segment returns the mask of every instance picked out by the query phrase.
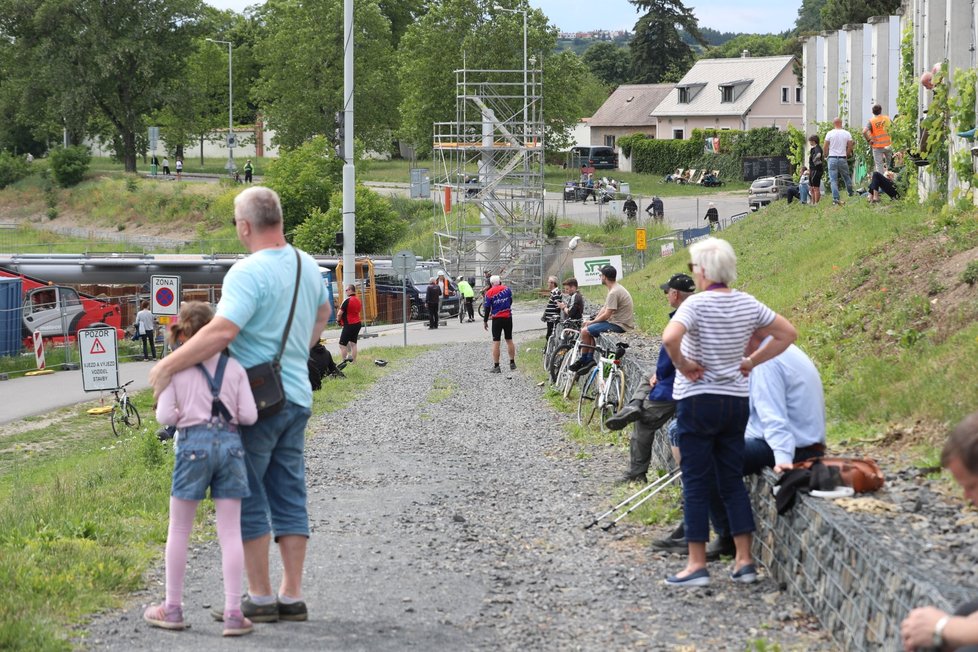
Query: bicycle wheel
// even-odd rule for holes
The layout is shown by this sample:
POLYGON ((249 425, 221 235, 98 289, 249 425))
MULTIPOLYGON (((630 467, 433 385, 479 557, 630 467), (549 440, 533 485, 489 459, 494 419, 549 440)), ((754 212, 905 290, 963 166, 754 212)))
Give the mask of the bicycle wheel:
POLYGON ((543 370, 549 373, 554 351, 556 350, 558 340, 555 333, 550 335, 552 336, 548 338, 545 346, 543 358, 543 370))
POLYGON ((607 420, 624 406, 625 386, 624 372, 616 366, 612 370, 610 378, 606 381, 608 385, 606 397, 605 401, 601 408, 601 413, 600 426, 602 432, 608 432, 607 420))
POLYGON ((114 434, 118 437, 133 435, 139 428, 141 424, 141 419, 134 405, 130 401, 125 401, 124 408, 119 404, 115 405, 111 413, 111 423, 114 434))
POLYGON ((578 378, 577 373, 569 368, 580 356, 578 352, 571 350, 569 354, 565 355, 563 359, 558 382, 558 386, 565 399, 570 399, 575 384, 578 378))
POLYGON ((477 313, 479 317, 485 319, 486 313, 485 315, 486 306, 481 298, 477 303, 477 313))
POLYGON ((577 416, 578 424, 582 426, 590 426, 598 409, 598 402, 600 382, 598 376, 600 371, 599 367, 595 367, 587 376, 587 378, 584 382, 578 404, 577 416))
POLYGON ((556 349, 551 357, 550 366, 548 370, 550 378, 552 384, 557 385, 563 361, 564 358, 573 347, 571 344, 561 344, 556 349))

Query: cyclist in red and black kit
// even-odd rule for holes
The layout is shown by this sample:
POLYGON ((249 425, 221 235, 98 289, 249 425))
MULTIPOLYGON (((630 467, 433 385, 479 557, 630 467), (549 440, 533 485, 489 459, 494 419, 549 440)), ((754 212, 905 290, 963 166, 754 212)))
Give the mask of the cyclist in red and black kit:
POLYGON ((345 363, 353 363, 357 356, 357 346, 358 336, 362 326, 361 317, 362 303, 356 295, 356 286, 351 284, 345 288, 347 297, 342 304, 337 314, 337 320, 342 327, 339 343, 341 357, 345 363))
POLYGON ((485 308, 484 329, 489 330, 488 321, 492 318, 492 350, 493 364, 492 373, 501 373, 499 364, 500 352, 500 339, 504 335, 510 359, 510 370, 516 370, 515 357, 515 345, 512 339, 512 293, 510 289, 501 283, 499 275, 492 275, 490 279, 490 288, 486 291, 484 301, 485 308))

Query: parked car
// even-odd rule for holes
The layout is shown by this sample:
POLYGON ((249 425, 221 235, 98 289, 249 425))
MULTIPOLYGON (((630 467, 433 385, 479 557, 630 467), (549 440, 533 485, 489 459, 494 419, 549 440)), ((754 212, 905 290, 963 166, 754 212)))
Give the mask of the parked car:
MULTIPOLYGON (((437 277, 439 271, 445 271, 441 266, 433 266, 428 263, 422 263, 420 267, 406 277, 406 285, 409 308, 409 316, 410 320, 426 319, 428 315, 425 301, 426 287, 432 277, 437 277)), ((392 268, 378 262, 374 268, 374 276, 376 288, 378 295, 383 293, 400 295, 402 287, 402 277, 394 272, 392 268)), ((460 306, 460 299, 457 287, 449 274, 450 288, 455 294, 443 298, 441 308, 441 315, 457 317, 460 306)))
POLYGON ((571 148, 568 158, 568 169, 574 169, 583 166, 591 167, 597 169, 618 169, 618 157, 613 148, 606 146, 579 146, 571 148))
POLYGON ((789 175, 777 175, 779 176, 764 177, 758 178, 752 183, 748 193, 748 201, 750 210, 755 211, 775 201, 786 197, 789 188, 797 185, 789 175))

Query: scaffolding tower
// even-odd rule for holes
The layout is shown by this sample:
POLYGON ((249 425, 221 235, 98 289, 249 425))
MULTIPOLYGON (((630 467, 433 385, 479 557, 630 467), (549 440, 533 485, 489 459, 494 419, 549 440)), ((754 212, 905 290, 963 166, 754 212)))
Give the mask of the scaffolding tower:
POLYGON ((542 108, 542 75, 540 70, 496 70, 462 69, 456 71, 456 121, 447 123, 435 123, 433 142, 433 182, 440 199, 440 222, 436 227, 437 252, 443 265, 457 274, 482 278, 485 273, 500 274, 511 287, 528 289, 541 287, 543 274, 544 162, 544 128, 542 108))

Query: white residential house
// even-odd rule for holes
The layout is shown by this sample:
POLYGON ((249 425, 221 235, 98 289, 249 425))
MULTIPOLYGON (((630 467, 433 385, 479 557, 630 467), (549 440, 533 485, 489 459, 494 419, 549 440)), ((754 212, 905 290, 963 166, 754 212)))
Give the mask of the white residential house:
POLYGON ((741 58, 698 60, 693 67, 651 113, 657 122, 656 137, 660 139, 684 139, 690 137, 693 129, 706 128, 746 130, 759 127, 786 128, 788 124, 802 128, 804 101, 802 89, 794 70, 795 59, 791 56, 751 57, 745 52, 741 58))
POLYGON ((615 147, 618 137, 635 134, 644 134, 653 138, 657 137, 657 128, 656 119, 651 116, 652 112, 674 88, 674 84, 641 84, 639 85, 621 85, 616 89, 590 119, 590 145, 615 147))

